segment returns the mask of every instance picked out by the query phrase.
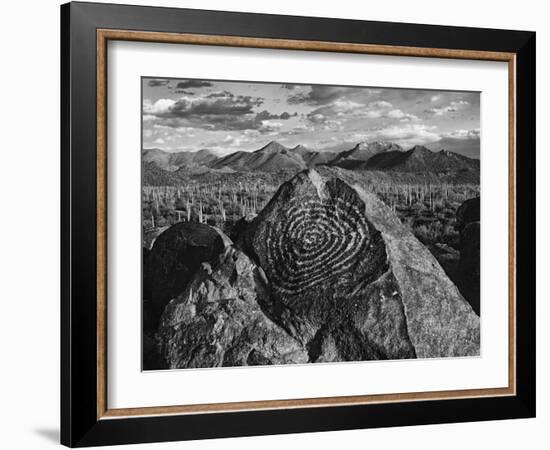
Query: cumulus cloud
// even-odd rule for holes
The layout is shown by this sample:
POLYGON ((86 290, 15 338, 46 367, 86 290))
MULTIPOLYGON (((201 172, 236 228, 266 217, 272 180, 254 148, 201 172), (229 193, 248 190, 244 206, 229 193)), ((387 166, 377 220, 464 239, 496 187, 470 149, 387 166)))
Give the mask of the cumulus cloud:
POLYGON ((179 89, 200 88, 203 87, 211 87, 212 83, 207 81, 197 80, 186 80, 184 81, 178 82, 176 88, 179 89))
POLYGON ((154 103, 148 100, 144 100, 143 109, 144 114, 149 115, 155 116, 159 114, 163 113, 169 110, 177 101, 170 99, 163 99, 158 100, 154 103))
POLYGON ((449 105, 445 106, 439 108, 435 107, 425 110, 425 112, 438 116, 441 116, 448 113, 456 112, 463 107, 469 104, 469 102, 462 100, 457 101, 452 101, 449 105))
POLYGON ((453 139, 461 140, 474 139, 480 139, 480 128, 475 128, 477 129, 472 129, 468 130, 464 129, 459 129, 446 133, 442 134, 442 137, 453 139))
POLYGON ((378 140, 394 142, 406 148, 416 145, 425 145, 439 141, 442 137, 435 131, 437 127, 419 124, 407 124, 405 125, 394 125, 352 135, 352 139, 359 141, 378 140))
MULTIPOLYGON (((358 90, 358 88, 342 87, 327 86, 313 85, 307 93, 299 92, 287 98, 287 102, 290 104, 296 104, 305 103, 311 105, 323 105, 329 103, 346 95, 351 95, 358 90)), ((363 89, 364 93, 365 89, 363 89)))
POLYGON ((380 100, 378 101, 370 102, 368 106, 372 108, 378 108, 383 109, 390 108, 393 106, 390 102, 382 100, 380 100))
POLYGON ((266 110, 263 110, 256 115, 256 119, 259 120, 265 120, 274 119, 287 120, 298 115, 297 114, 296 112, 292 114, 291 114, 287 112, 286 111, 280 114, 275 114, 271 113, 266 110))
POLYGON ((325 115, 318 112, 314 113, 311 113, 307 115, 308 121, 309 119, 312 123, 321 124, 319 123, 324 123, 327 119, 325 115))
MULTIPOLYGON (((144 113, 154 115, 159 118, 168 119, 183 119, 193 122, 215 123, 232 122, 231 116, 234 116, 238 122, 240 117, 252 114, 255 106, 261 105, 262 99, 256 97, 246 96, 236 96, 230 93, 213 97, 199 97, 195 98, 183 97, 178 100, 166 99, 160 99, 153 103, 144 103, 144 113)), ((166 125, 171 126, 170 122, 166 122, 166 125)))
POLYGON ((323 129, 327 131, 340 131, 344 129, 342 122, 343 121, 330 119, 326 121, 325 121, 323 125, 323 129))
POLYGON ((408 141, 421 144, 432 142, 435 142, 441 138, 435 131, 436 127, 433 126, 414 124, 402 126, 393 126, 380 130, 376 133, 378 137, 387 140, 408 141))
POLYGON ((263 134, 267 134, 274 133, 278 132, 281 127, 282 129, 283 123, 273 120, 262 120, 258 131, 263 134))
POLYGON ((222 138, 213 139, 201 142, 201 147, 204 147, 214 151, 220 155, 226 155, 231 153, 237 149, 242 151, 243 147, 249 147, 252 145, 253 150, 258 147, 258 139, 262 139, 261 143, 264 142, 266 138, 256 130, 245 130, 244 132, 240 132, 235 135, 226 135, 222 138))
POLYGON ((230 97, 234 95, 230 92, 226 90, 222 91, 215 91, 210 93, 206 95, 206 98, 217 98, 230 97))
POLYGON ((480 131, 479 127, 474 129, 459 129, 449 132, 441 134, 441 140, 437 142, 437 147, 440 149, 444 149, 455 152, 458 152, 466 156, 475 158, 479 158, 480 152, 480 131))
POLYGON ((408 121, 418 120, 418 116, 408 113, 406 113, 399 109, 393 109, 388 112, 387 114, 387 118, 398 119, 403 122, 408 121))
POLYGON ((299 123, 296 125, 291 129, 284 133, 285 134, 290 135, 294 135, 306 133, 310 132, 314 130, 314 127, 305 123, 299 123))
POLYGON ((325 105, 321 106, 313 110, 306 115, 307 119, 313 123, 324 123, 330 120, 338 119, 342 120, 363 118, 374 119, 385 117, 392 106, 391 102, 383 101, 376 101, 365 104, 349 100, 346 98, 340 98, 325 105))
POLYGON ((151 87, 165 86, 169 84, 170 80, 164 79, 152 79, 148 81, 148 86, 151 87))
POLYGON ((340 116, 340 117, 351 114, 365 108, 364 104, 359 103, 346 99, 338 99, 328 104, 315 109, 311 111, 308 115, 308 117, 312 117, 316 115, 331 116, 340 116))
POLYGON ((151 120, 156 119, 163 127, 178 128, 190 126, 210 130, 238 130, 257 129, 263 132, 272 132, 275 126, 273 120, 282 121, 295 117, 297 113, 291 114, 285 111, 279 114, 271 113, 266 110, 259 112, 254 109, 263 104, 263 98, 244 95, 235 95, 227 91, 217 91, 204 96, 192 97, 184 96, 177 100, 161 98, 154 102, 145 101, 143 107, 144 116, 151 120))

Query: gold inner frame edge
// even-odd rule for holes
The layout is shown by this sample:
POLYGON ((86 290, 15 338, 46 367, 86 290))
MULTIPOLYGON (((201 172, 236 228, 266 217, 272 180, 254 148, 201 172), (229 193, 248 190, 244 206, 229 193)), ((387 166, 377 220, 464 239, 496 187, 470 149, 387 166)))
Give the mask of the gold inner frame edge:
POLYGON ((418 401, 508 396, 516 395, 516 200, 516 145, 515 141, 516 115, 515 101, 516 95, 516 54, 507 52, 397 46, 317 41, 310 41, 232 36, 153 32, 109 29, 98 29, 96 33, 97 131, 97 275, 97 420, 113 419, 126 417, 229 412, 343 406, 418 401), (202 404, 109 409, 107 403, 107 220, 107 46, 109 40, 240 47, 370 54, 401 56, 499 61, 508 63, 509 83, 508 89, 509 103, 508 156, 509 188, 509 297, 508 387, 496 388, 347 396, 202 404))

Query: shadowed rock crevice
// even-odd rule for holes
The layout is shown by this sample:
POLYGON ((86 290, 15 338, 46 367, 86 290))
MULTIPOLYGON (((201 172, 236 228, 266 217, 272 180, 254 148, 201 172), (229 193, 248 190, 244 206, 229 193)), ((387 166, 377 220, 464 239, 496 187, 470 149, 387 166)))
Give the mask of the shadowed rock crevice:
POLYGON ((459 283, 459 287, 462 293, 477 314, 480 315, 480 198, 478 197, 466 201, 457 209, 457 220, 456 227, 460 234, 460 257, 458 271, 459 283))
POLYGON ((201 264, 212 260, 222 251, 228 242, 228 238, 224 237, 218 230, 205 224, 195 223, 179 223, 170 227, 157 237, 151 250, 144 261, 144 298, 146 302, 148 320, 152 328, 156 328, 161 314, 168 302, 183 291, 201 264))

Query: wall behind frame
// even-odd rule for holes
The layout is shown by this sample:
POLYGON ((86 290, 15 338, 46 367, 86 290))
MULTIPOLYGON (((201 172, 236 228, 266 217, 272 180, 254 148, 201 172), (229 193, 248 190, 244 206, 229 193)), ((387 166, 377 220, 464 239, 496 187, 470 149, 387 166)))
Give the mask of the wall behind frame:
MULTIPOLYGON (((0 181, 1 205, 0 235, 2 239, 2 291, 3 319, 0 334, 2 352, 1 417, 6 425, 0 437, 0 446, 12 449, 27 448, 39 449, 57 446, 59 436, 59 86, 59 0, 29 0, 25 2, 9 2, 3 7, 0 31, 4 64, 0 73, 2 107, 0 111, 2 160, 0 181)), ((204 0, 131 0, 132 4, 317 16, 531 30, 537 31, 537 123, 539 131, 537 146, 538 229, 543 231, 550 218, 545 197, 550 191, 550 179, 543 168, 550 167, 550 138, 542 133, 550 119, 546 105, 550 99, 550 88, 540 80, 550 79, 550 32, 544 3, 533 0, 500 3, 496 14, 494 3, 465 0, 450 7, 443 2, 394 0, 386 2, 359 2, 352 0, 325 2, 282 0, 275 2, 204 0)), ((223 449, 231 450, 297 448, 333 449, 338 448, 398 448, 404 446, 426 450, 481 448, 515 449, 527 446, 533 449, 545 448, 550 424, 550 389, 547 383, 538 383, 538 419, 385 429, 232 439, 213 441, 130 446, 137 449, 223 449)), ((550 341, 550 328, 541 322, 550 312, 547 300, 550 293, 544 281, 550 271, 550 263, 545 256, 550 250, 550 236, 542 231, 537 237, 538 319, 538 380, 547 379, 550 374, 550 353, 544 344, 550 341)))

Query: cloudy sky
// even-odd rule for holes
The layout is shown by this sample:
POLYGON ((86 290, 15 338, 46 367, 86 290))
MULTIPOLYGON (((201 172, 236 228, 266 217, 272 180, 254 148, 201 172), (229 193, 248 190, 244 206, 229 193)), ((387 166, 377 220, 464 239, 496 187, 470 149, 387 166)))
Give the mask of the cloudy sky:
POLYGON ((362 141, 382 140, 397 143, 407 149, 420 143, 435 151, 445 149, 458 152, 471 157, 479 158, 480 110, 479 92, 435 91, 370 87, 342 87, 319 85, 214 81, 207 80, 143 78, 143 148, 158 148, 168 151, 194 151, 207 148, 224 155, 238 150, 253 151, 274 140, 288 146, 301 144, 316 150, 345 150, 362 141))

